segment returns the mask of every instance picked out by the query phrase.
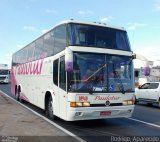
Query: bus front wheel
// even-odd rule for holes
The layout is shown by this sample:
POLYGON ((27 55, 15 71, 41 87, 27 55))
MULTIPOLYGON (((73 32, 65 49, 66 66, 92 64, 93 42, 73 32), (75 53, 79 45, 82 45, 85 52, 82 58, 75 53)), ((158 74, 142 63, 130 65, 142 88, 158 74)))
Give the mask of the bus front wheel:
POLYGON ((48 100, 46 113, 47 117, 49 117, 51 119, 55 119, 54 110, 52 97, 50 96, 49 100, 48 100))

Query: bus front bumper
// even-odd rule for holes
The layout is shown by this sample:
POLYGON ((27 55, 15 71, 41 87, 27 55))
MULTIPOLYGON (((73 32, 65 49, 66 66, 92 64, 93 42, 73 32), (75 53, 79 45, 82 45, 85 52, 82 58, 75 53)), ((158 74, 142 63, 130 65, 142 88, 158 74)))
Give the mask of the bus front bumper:
POLYGON ((7 79, 3 80, 0 80, 0 83, 9 83, 9 80, 7 79))
POLYGON ((114 118, 127 117, 127 118, 132 116, 132 114, 134 109, 134 105, 129 105, 127 106, 121 106, 105 107, 90 107, 74 108, 69 108, 67 115, 67 121, 86 120, 97 119, 99 119, 114 118))

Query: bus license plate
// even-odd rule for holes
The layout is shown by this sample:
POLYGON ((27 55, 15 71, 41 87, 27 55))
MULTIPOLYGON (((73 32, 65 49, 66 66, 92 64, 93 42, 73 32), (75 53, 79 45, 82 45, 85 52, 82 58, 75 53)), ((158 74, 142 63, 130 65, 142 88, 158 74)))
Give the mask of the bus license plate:
POLYGON ((101 113, 100 111, 100 116, 107 116, 111 115, 111 111, 102 111, 101 113))

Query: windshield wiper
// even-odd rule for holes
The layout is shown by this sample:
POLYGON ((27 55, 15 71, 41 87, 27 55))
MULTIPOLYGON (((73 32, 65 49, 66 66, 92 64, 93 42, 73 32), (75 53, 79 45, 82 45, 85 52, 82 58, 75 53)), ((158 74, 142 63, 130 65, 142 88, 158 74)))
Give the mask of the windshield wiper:
POLYGON ((92 74, 86 79, 83 81, 88 81, 90 79, 96 74, 101 71, 105 66, 106 68, 106 64, 103 65, 103 66, 99 68, 92 74))

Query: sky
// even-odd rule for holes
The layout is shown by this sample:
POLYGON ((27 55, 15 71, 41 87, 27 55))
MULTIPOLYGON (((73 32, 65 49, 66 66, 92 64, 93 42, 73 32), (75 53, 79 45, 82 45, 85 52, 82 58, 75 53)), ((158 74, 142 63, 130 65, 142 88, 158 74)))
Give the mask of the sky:
MULTIPOLYGON (((89 22, 101 22, 120 27, 123 27, 127 30, 131 46, 133 52, 140 54, 144 56, 149 60, 154 61, 154 65, 160 65, 160 0, 1 0, 0 3, 0 63, 5 63, 10 65, 11 63, 12 54, 32 41, 38 37, 58 23, 68 19, 72 19, 89 22)), ((135 66, 142 66, 145 64, 139 60, 135 62, 135 66)))

